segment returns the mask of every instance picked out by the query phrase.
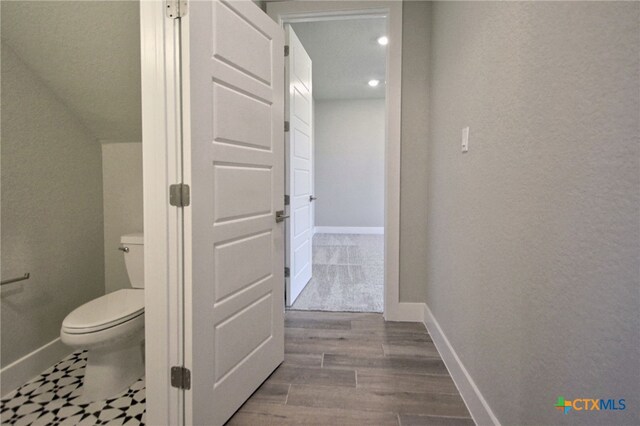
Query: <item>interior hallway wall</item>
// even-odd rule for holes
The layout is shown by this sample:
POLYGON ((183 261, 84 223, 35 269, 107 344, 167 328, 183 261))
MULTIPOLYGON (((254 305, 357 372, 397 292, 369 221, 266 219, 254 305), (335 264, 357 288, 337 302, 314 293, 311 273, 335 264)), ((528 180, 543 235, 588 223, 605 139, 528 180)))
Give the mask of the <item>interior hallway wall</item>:
POLYGON ((101 152, 99 143, 92 138, 78 120, 24 64, 8 46, 2 43, 1 72, 1 123, 2 135, 1 158, 1 253, 2 279, 21 276, 26 272, 32 273, 29 280, 3 287, 1 302, 1 355, 3 367, 57 338, 64 317, 78 306, 104 293, 104 271, 101 152))
POLYGON ((427 250, 427 183, 428 117, 429 113, 428 90, 428 74, 429 60, 427 47, 429 43, 431 2, 421 1, 404 1, 403 6, 403 28, 401 132, 400 223, 400 302, 425 302, 427 265, 425 261, 427 250))
POLYGON ((384 227, 384 154, 385 132, 385 99, 362 99, 360 100, 315 100, 314 142, 315 192, 318 199, 315 203, 315 226, 368 227, 384 227))
POLYGON ((143 187, 142 164, 142 143, 138 142, 131 143, 102 143, 102 153, 104 224, 105 282, 106 293, 125 288, 131 288, 124 261, 123 253, 118 250, 120 243, 120 237, 125 234, 143 231, 143 187))
POLYGON ((637 424, 640 401, 640 268, 640 84, 640 4, 628 2, 438 2, 433 5, 431 42, 430 129, 428 204, 427 302, 454 349, 502 424, 637 424), (573 412, 566 416, 552 408, 557 396, 626 399, 626 411, 573 412), (461 128, 470 126, 469 153, 461 154, 461 128))

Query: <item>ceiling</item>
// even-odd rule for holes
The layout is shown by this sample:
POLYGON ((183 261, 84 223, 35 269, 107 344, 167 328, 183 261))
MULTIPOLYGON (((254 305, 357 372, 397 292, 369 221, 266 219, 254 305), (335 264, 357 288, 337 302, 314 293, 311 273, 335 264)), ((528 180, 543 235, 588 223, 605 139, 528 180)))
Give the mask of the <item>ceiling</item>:
POLYGON ((379 45, 376 40, 383 35, 387 35, 386 18, 363 18, 295 23, 291 25, 312 59, 313 88, 314 98, 318 100, 384 98, 385 94, 386 47, 379 45), (372 89, 367 82, 372 79, 380 80, 382 84, 372 89))
POLYGON ((30 69, 36 73, 68 108, 76 114, 97 140, 126 142, 141 141, 141 99, 139 5, 138 1, 1 1, 1 41, 11 47, 30 69))

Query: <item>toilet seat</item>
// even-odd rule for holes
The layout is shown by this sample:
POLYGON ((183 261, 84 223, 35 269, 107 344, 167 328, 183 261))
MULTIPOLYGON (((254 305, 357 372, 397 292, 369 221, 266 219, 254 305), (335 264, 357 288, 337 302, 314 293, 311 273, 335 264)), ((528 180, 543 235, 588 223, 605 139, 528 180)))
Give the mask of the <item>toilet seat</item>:
POLYGON ((69 334, 84 334, 98 332, 118 325, 133 319, 144 314, 144 289, 123 289, 105 295, 88 302, 71 312, 64 320, 62 326, 62 332, 69 334))

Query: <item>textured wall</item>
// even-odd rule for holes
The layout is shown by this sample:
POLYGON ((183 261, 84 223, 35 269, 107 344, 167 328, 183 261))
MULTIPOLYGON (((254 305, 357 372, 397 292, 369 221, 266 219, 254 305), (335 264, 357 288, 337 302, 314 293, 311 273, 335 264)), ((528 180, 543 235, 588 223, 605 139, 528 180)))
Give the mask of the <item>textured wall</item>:
POLYGON ((32 74, 9 48, 2 44, 1 77, 2 140, 1 151, 1 258, 3 279, 31 272, 31 280, 3 287, 1 301, 2 367, 58 337, 63 318, 76 307, 104 293, 103 221, 102 210, 102 172, 100 146, 37 77, 32 74))
POLYGON ((315 192, 318 198, 315 208, 315 226, 327 226, 384 227, 384 151, 385 129, 385 103, 383 99, 374 100, 326 101, 315 100, 314 140, 315 192))
POLYGON ((131 287, 124 262, 123 253, 118 250, 121 235, 130 233, 143 231, 143 190, 142 167, 142 143, 120 143, 102 144, 102 168, 103 172, 104 216, 105 288, 107 293, 120 289, 131 287))
POLYGON ((68 108, 98 140, 125 141, 141 140, 140 32, 139 0, 111 1, 107 0, 75 1, 6 1, 1 2, 2 14, 2 41, 17 52, 25 64, 34 71, 68 108))
POLYGON ((433 7, 430 80, 430 129, 428 211, 427 301, 438 322, 502 424, 639 424, 640 402, 640 258, 640 86, 640 3, 544 2, 510 3, 498 2, 434 3, 433 7), (559 394, 569 398, 626 398, 628 411, 561 414, 551 407, 559 394), (460 153, 461 128, 470 126, 470 153, 460 153))
POLYGON ((427 207, 427 155, 428 123, 428 71, 429 61, 427 49, 430 29, 430 17, 431 3, 422 1, 408 1, 403 4, 402 111, 400 215, 400 302, 425 302, 426 273, 427 227, 426 213, 427 207))

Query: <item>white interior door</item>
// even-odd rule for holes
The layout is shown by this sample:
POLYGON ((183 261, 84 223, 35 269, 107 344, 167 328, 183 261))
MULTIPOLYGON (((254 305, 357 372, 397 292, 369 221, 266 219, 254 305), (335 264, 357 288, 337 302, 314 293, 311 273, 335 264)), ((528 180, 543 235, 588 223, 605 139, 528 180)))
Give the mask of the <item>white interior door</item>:
POLYGON ((191 390, 185 393, 185 419, 187 424, 204 425, 221 425, 230 417, 284 359, 284 223, 276 223, 276 212, 284 209, 284 31, 251 1, 206 0, 189 2, 187 15, 182 18, 183 103, 185 180, 191 187, 191 205, 185 208, 185 366, 191 370, 191 390))
POLYGON ((291 306, 312 277, 312 253, 313 219, 312 213, 313 191, 312 161, 313 151, 312 143, 313 129, 312 64, 311 59, 290 25, 285 26, 289 55, 286 59, 286 79, 289 86, 286 114, 291 127, 287 134, 286 153, 288 175, 286 188, 290 201, 290 221, 286 229, 287 247, 286 263, 291 275, 286 279, 287 289, 286 295, 287 305, 291 306))

